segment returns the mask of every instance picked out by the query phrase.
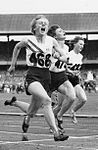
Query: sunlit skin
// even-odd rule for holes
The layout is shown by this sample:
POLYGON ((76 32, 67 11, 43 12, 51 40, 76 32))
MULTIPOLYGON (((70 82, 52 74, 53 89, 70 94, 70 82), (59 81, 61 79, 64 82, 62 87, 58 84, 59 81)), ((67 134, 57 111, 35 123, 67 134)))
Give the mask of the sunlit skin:
POLYGON ((77 53, 79 53, 83 50, 84 46, 84 41, 83 40, 79 40, 78 42, 74 44, 74 51, 77 53))
POLYGON ((62 41, 60 40, 65 40, 66 39, 66 35, 65 30, 64 30, 60 28, 59 28, 57 29, 56 30, 56 38, 55 36, 56 39, 62 41))
MULTIPOLYGON (((9 73, 15 68, 15 64, 18 56, 22 47, 25 47, 29 49, 34 53, 37 53, 38 51, 44 54, 49 53, 51 56, 52 54, 52 50, 53 46, 54 48, 58 53, 59 51, 59 56, 56 57, 58 58, 62 61, 66 62, 67 59, 63 52, 62 53, 57 42, 55 39, 48 36, 47 35, 48 30, 49 26, 49 21, 42 15, 40 15, 36 17, 36 18, 32 20, 31 25, 32 38, 30 39, 24 39, 15 45, 15 47, 13 51, 12 62, 10 68, 8 69, 9 73), (31 43, 33 42, 34 39, 35 44, 35 49, 27 43, 31 43), (42 51, 40 48, 40 45, 42 47, 42 51), (48 52, 47 52, 47 48, 50 51, 48 52), (36 42, 37 44, 37 46, 36 46, 36 42), (50 42, 50 46, 49 44, 50 42), (30 41, 31 39, 31 42, 30 41), (35 50, 36 49, 38 50, 35 50)), ((43 87, 42 82, 44 82, 47 80, 45 79, 44 78, 44 74, 43 77, 40 77, 37 71, 36 75, 34 74, 33 76, 38 76, 38 78, 40 78, 40 80, 38 79, 39 80, 29 81, 31 82, 28 87, 28 92, 32 95, 31 100, 28 110, 27 107, 23 106, 24 108, 22 109, 21 106, 18 105, 20 109, 21 108, 24 112, 25 109, 26 108, 27 114, 27 115, 23 122, 22 128, 24 132, 27 132, 27 130, 29 126, 30 118, 35 115, 40 107, 42 107, 46 120, 49 126, 53 129, 54 139, 57 140, 65 140, 69 137, 65 135, 61 135, 56 125, 55 120, 55 119, 52 108, 51 107, 51 99, 47 93, 46 89, 43 87)), ((27 76, 28 75, 26 79, 28 79, 30 75, 30 72, 27 72, 27 76)), ((29 69, 31 70, 32 68, 32 73, 35 68, 31 65, 29 65, 33 67, 29 69)), ((49 68, 46 70, 45 70, 48 75, 49 75, 49 68)), ((43 66, 40 65, 42 70, 40 71, 44 71, 43 66)), ((50 76, 48 76, 48 80, 50 83, 50 76)), ((37 70, 38 72, 39 70, 39 66, 37 66, 37 70)), ((47 83, 48 85, 48 82, 47 83)))
POLYGON ((49 22, 46 18, 42 18, 36 21, 35 33, 36 31, 36 36, 39 37, 46 35, 47 31, 48 33, 49 22))
MULTIPOLYGON (((54 38, 58 41, 59 46, 62 48, 64 48, 66 36, 65 30, 63 30, 63 29, 59 27, 59 28, 56 29, 55 34, 56 34, 54 38)), ((56 52, 55 54, 57 54, 56 52)))

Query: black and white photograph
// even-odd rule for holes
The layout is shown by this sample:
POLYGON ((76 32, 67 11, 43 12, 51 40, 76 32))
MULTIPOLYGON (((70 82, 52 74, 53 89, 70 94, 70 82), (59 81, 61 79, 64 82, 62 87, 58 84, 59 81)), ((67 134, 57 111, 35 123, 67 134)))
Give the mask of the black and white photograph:
POLYGON ((0 4, 0 121, 0 150, 98 150, 98 0, 41 0, 3 0, 0 4))

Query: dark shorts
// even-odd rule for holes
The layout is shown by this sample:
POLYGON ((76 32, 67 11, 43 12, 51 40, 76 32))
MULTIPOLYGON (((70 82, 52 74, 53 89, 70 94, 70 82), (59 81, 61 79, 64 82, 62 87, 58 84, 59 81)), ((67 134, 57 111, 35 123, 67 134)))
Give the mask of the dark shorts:
POLYGON ((78 76, 74 76, 68 75, 68 78, 70 82, 71 82, 74 87, 78 84, 79 84, 80 81, 78 76))
POLYGON ((66 71, 60 72, 54 72, 50 71, 51 77, 51 81, 50 90, 52 91, 57 90, 59 86, 63 84, 64 82, 68 80, 68 78, 65 72, 66 71))
POLYGON ((51 77, 50 74, 49 69, 45 68, 31 67, 29 67, 26 77, 25 82, 25 87, 26 93, 27 95, 31 95, 28 91, 28 86, 33 82, 37 81, 41 83, 44 88, 47 92, 47 94, 50 90, 50 87, 49 86, 51 81, 51 77))

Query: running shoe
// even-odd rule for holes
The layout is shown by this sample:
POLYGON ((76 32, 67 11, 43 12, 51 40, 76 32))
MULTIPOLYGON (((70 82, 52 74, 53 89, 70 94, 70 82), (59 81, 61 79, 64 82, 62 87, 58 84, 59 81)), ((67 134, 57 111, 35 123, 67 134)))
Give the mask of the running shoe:
POLYGON ((23 132, 26 133, 29 127, 29 117, 27 116, 25 116, 23 121, 22 128, 23 132))
POLYGON ((17 100, 15 96, 14 97, 13 96, 11 100, 6 100, 4 103, 5 106, 10 105, 10 106, 17 100))
POLYGON ((64 141, 68 139, 70 137, 68 135, 60 134, 58 136, 54 136, 54 140, 57 141, 64 141))
MULTIPOLYGON (((62 131, 59 127, 58 129, 60 133, 61 134, 65 133, 65 132, 64 128, 62 131)), ((49 129, 49 132, 52 133, 53 133, 53 131, 50 127, 49 129)))
POLYGON ((28 137, 25 135, 22 136, 22 141, 28 141, 28 137))

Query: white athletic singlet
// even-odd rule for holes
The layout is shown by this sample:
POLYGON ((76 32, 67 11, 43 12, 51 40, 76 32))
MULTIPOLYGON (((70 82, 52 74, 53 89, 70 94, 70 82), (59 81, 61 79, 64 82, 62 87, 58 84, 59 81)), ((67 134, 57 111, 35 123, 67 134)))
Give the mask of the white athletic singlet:
POLYGON ((82 54, 78 53, 77 55, 74 51, 75 50, 71 50, 68 55, 69 59, 69 63, 68 67, 72 70, 80 70, 82 64, 82 60, 83 58, 82 54))
POLYGON ((30 48, 27 48, 26 51, 26 62, 28 66, 32 66, 42 68, 49 68, 51 63, 51 58, 53 46, 53 38, 49 36, 46 36, 44 43, 38 43, 35 36, 33 36, 28 39, 26 39, 30 48), (36 52, 32 52, 31 50, 32 49, 36 52))

